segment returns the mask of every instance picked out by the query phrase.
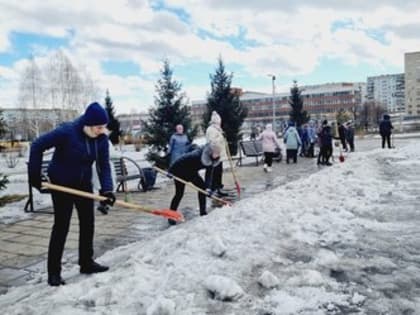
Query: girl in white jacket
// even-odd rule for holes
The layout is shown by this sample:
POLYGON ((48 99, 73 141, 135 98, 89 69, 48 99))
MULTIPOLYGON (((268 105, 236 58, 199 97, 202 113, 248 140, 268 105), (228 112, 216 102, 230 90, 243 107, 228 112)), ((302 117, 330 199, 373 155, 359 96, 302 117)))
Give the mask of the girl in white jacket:
POLYGON ((220 148, 220 159, 221 163, 210 172, 206 172, 206 182, 207 186, 213 191, 217 192, 218 196, 226 196, 228 195, 220 190, 223 188, 222 180, 223 168, 223 161, 227 159, 226 146, 226 142, 221 125, 222 120, 219 114, 215 111, 213 111, 211 116, 210 123, 206 131, 206 137, 207 143, 213 144, 220 148))

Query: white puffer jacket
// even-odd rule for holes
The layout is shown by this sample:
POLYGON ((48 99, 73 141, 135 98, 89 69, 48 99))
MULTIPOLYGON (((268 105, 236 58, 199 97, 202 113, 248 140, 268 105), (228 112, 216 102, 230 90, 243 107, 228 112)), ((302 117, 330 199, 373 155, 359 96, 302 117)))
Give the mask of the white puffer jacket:
POLYGON ((227 160, 226 145, 226 141, 224 137, 223 131, 221 127, 221 119, 217 112, 213 111, 211 117, 210 124, 206 131, 206 137, 207 143, 215 144, 220 148, 221 152, 220 156, 220 160, 225 161, 227 160))

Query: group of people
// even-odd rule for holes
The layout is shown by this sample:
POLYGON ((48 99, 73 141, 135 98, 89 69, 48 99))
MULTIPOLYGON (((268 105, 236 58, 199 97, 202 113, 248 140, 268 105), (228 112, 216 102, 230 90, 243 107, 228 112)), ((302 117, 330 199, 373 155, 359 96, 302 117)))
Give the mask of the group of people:
MULTIPOLYGON (((112 206, 116 201, 111 173, 109 157, 109 144, 106 127, 109 121, 107 113, 101 105, 95 102, 89 105, 83 115, 71 122, 65 123, 36 139, 31 146, 28 168, 29 180, 33 187, 42 190, 42 183, 45 179, 41 173, 41 168, 43 153, 50 148, 55 148, 48 170, 48 182, 87 192, 93 192, 92 181, 92 166, 94 162, 100 185, 99 193, 104 197, 103 203, 112 206)), ((222 197, 228 194, 222 190, 223 162, 230 156, 222 128, 222 120, 217 112, 213 110, 209 126, 206 131, 206 144, 202 147, 193 147, 182 125, 177 125, 175 133, 171 136, 168 146, 170 164, 167 175, 175 180, 175 194, 170 203, 170 209, 176 212, 183 196, 185 185, 179 178, 194 185, 199 188, 198 197, 200 215, 206 215, 206 197, 215 194, 222 197), (205 170, 204 180, 199 174, 199 170, 205 170)), ((51 193, 54 211, 54 222, 51 233, 48 252, 48 284, 55 287, 66 284, 61 275, 61 262, 72 215, 73 207, 75 207, 79 218, 79 257, 80 273, 89 274, 107 271, 110 268, 93 261, 94 215, 94 200, 52 190, 51 193)), ((291 121, 284 133, 283 138, 286 148, 286 164, 291 160, 297 164, 298 150, 305 151, 304 156, 314 157, 314 145, 317 140, 320 147, 318 158, 318 164, 332 165, 329 160, 332 155, 334 137, 331 127, 325 119, 316 131, 314 124, 304 125, 300 133, 291 121)), ((280 144, 271 124, 268 124, 263 132, 257 136, 262 142, 265 160, 263 170, 269 173, 272 169, 272 160, 276 153, 280 151, 280 144)), ((354 151, 354 129, 350 122, 338 127, 338 136, 345 151, 349 144, 350 151, 354 151)), ((391 148, 390 134, 393 128, 389 115, 385 115, 380 127, 383 149, 386 144, 391 148)), ((170 219, 169 224, 177 223, 170 219)))
MULTIPOLYGON (((211 115, 210 123, 206 131, 206 145, 190 150, 190 145, 185 145, 185 136, 180 136, 180 130, 184 130, 178 124, 176 133, 172 135, 169 143, 170 165, 168 171, 168 177, 174 178, 175 189, 175 193, 170 205, 171 210, 177 211, 185 190, 185 184, 176 178, 180 178, 185 181, 190 182, 201 190, 198 194, 199 207, 200 215, 206 215, 206 195, 201 191, 206 191, 208 195, 217 195, 221 197, 228 195, 222 189, 223 161, 227 159, 227 153, 226 151, 227 145, 221 125, 222 121, 220 115, 214 110, 211 115), (205 177, 204 179, 199 175, 199 171, 205 169, 205 177)), ((169 218, 168 223, 173 225, 177 222, 169 218)))
MULTIPOLYGON (((91 193, 93 192, 93 176, 92 165, 95 164, 100 186, 99 192, 104 198, 103 203, 112 206, 116 200, 111 173, 109 157, 109 144, 106 127, 109 121, 108 113, 100 104, 95 102, 89 105, 84 114, 72 122, 68 122, 41 136, 34 141, 31 146, 28 168, 29 180, 32 186, 43 191, 42 182, 46 180, 52 183, 91 193), (49 166, 47 179, 41 172, 43 152, 54 147, 54 152, 49 166)), ((175 133, 171 136, 168 147, 170 159, 170 166, 168 170, 168 175, 175 180, 175 194, 169 207, 176 212, 184 193, 185 184, 175 179, 179 177, 206 191, 208 195, 216 194, 220 196, 227 195, 222 190, 223 161, 227 155, 226 151, 227 145, 221 126, 221 116, 214 110, 211 116, 210 124, 206 131, 207 144, 202 147, 194 147, 184 132, 182 125, 177 125, 175 133), (207 170, 204 181, 199 174, 202 169, 207 170)), ((58 286, 66 284, 61 275, 61 262, 72 215, 73 207, 75 207, 79 217, 79 258, 80 274, 90 274, 108 271, 109 267, 95 262, 93 258, 94 218, 94 200, 59 191, 51 190, 54 212, 54 222, 50 237, 47 266, 48 276, 47 282, 51 286, 58 286)), ((198 192, 200 215, 206 215, 206 194, 198 192)), ((169 224, 177 223, 170 219, 169 224)))

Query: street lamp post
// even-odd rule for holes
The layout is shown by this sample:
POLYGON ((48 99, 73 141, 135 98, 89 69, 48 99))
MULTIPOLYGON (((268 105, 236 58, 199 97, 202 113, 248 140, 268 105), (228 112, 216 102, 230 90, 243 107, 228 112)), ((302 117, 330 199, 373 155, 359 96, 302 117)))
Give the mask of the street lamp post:
POLYGON ((273 131, 277 130, 276 129, 275 120, 275 82, 276 76, 272 74, 268 74, 272 79, 272 121, 273 131))

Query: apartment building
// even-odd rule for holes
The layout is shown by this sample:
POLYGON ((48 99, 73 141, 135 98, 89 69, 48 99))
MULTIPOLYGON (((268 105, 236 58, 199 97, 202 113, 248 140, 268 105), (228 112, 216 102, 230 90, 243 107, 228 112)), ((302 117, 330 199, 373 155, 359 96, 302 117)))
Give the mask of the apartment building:
POLYGON ((367 78, 367 93, 366 97, 367 101, 371 102, 375 102, 382 106, 388 113, 400 113, 405 111, 405 76, 404 72, 399 74, 389 74, 385 75, 373 76, 367 78))
POLYGON ((407 116, 420 116, 420 52, 412 52, 408 53, 405 53, 404 57, 405 79, 405 111, 407 116))

